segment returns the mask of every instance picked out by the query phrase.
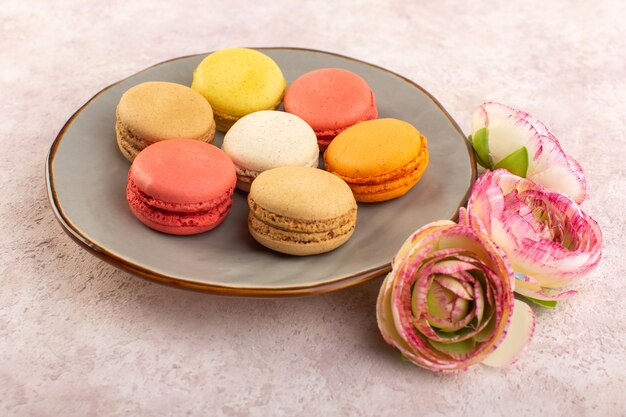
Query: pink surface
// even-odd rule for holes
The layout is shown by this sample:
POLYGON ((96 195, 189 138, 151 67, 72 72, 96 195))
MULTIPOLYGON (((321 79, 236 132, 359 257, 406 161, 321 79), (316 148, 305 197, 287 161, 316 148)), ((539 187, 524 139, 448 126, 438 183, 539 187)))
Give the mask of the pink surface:
POLYGON ((167 208, 167 204, 173 203, 178 204, 210 204, 214 200, 222 197, 225 192, 232 189, 236 182, 236 173, 234 165, 228 156, 216 146, 199 141, 183 139, 178 139, 158 142, 144 149, 136 158, 131 167, 129 176, 140 190, 152 199, 157 201, 154 205, 158 207, 167 208))
MULTIPOLYGON (((135 0, 39 2, 4 1, 0 7, 0 124, 0 391, 0 416, 193 416, 264 417, 268 416, 431 417, 462 416, 550 417, 623 416, 626 409, 625 337, 626 333, 626 208, 624 164, 626 149, 626 3, 620 0, 551 2, 536 0, 517 2, 400 1, 396 0, 312 2, 230 0, 223 2, 135 0), (578 294, 551 311, 532 306, 537 316, 535 335, 515 364, 505 370, 479 366, 463 375, 445 376, 432 374, 404 361, 384 342, 376 326, 375 303, 382 279, 324 295, 289 299, 244 299, 184 291, 139 279, 89 254, 62 231, 49 205, 42 169, 52 141, 69 117, 100 89, 162 60, 234 46, 293 46, 332 51, 383 66, 420 84, 440 101, 467 136, 470 132, 472 111, 487 99, 523 108, 546 123, 567 153, 579 160, 586 174, 589 196, 581 206, 603 227, 603 256, 598 268, 575 284, 578 294)), ((101 127, 111 129, 114 148, 113 114, 101 127)))
POLYGON ((318 143, 325 148, 334 137, 346 128, 359 122, 376 118, 378 114, 374 94, 365 80, 357 74, 343 69, 333 68, 326 68, 309 72, 299 77, 288 87, 284 100, 285 111, 295 114, 305 120, 314 130, 318 138, 318 143))

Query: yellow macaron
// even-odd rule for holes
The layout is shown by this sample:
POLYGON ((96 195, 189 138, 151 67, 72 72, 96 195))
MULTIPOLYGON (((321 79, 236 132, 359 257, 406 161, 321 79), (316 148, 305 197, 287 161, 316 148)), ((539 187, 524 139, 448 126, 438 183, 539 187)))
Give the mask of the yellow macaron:
POLYGON ((268 56, 258 51, 245 48, 233 48, 217 51, 207 56, 194 71, 193 80, 191 87, 202 94, 209 102, 213 109, 218 130, 225 132, 240 118, 250 113, 262 110, 273 110, 279 107, 282 101, 286 87, 286 80, 278 65, 268 56))
POLYGON ((427 139, 411 124, 397 119, 388 118, 361 122, 343 131, 332 141, 324 154, 325 168, 330 172, 345 180, 352 190, 357 201, 362 202, 378 202, 400 197, 409 191, 419 180, 427 167, 429 158, 427 147, 427 139))

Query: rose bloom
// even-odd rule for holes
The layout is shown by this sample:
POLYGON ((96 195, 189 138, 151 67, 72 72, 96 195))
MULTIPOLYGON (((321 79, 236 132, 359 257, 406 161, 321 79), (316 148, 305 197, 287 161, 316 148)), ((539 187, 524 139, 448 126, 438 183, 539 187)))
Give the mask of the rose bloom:
POLYGON ((448 221, 441 221, 426 225, 410 236, 392 261, 392 269, 382 284, 377 303, 378 326, 386 342, 399 350, 406 359, 429 370, 451 373, 465 371, 471 366, 481 362, 493 366, 502 366, 512 362, 531 337, 534 326, 534 316, 531 309, 524 303, 514 299, 514 275, 506 258, 492 241, 478 230, 448 221))
POLYGON ((584 213, 572 199, 560 193, 552 191, 533 181, 516 176, 505 170, 501 169, 485 173, 474 185, 468 203, 466 216, 462 214, 461 221, 484 231, 506 254, 520 279, 516 284, 516 292, 540 300, 554 300, 573 291, 560 293, 554 290, 570 284, 596 267, 601 257, 602 238, 599 226, 591 217, 584 213))
POLYGON ((576 160, 564 152, 558 140, 540 120, 525 112, 499 103, 485 102, 475 111, 472 118, 472 141, 479 163, 489 169, 505 168, 521 176, 542 184, 547 188, 566 194, 580 204, 586 197, 586 182, 582 168, 576 160))

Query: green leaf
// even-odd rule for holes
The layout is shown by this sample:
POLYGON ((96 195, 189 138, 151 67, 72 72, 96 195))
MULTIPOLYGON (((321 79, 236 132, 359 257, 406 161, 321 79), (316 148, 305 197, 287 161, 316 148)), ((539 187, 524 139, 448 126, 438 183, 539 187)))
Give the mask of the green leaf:
POLYGON ((513 152, 507 156, 495 165, 494 169, 502 168, 506 169, 512 173, 521 177, 526 177, 528 168, 528 152, 525 146, 513 152))
POLYGON ((482 166, 488 169, 492 169, 493 162, 491 157, 489 153, 488 140, 488 132, 487 128, 481 128, 474 133, 473 139, 470 139, 470 143, 471 142, 477 157, 478 163, 482 166))
POLYGON ((545 308, 549 308, 552 309, 556 307, 557 305, 557 301, 555 300, 543 300, 532 298, 533 297, 523 296, 527 299, 533 303, 545 308))

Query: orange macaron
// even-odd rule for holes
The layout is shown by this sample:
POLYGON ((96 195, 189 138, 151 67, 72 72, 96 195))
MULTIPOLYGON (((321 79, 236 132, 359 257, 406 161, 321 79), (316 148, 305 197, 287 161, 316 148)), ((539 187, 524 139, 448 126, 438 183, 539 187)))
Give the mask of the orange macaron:
POLYGON ((407 193, 421 178, 428 164, 429 157, 426 138, 411 124, 397 119, 388 118, 361 122, 340 133, 330 144, 324 154, 325 169, 343 179, 351 188, 357 202, 378 202, 397 198, 407 193))

